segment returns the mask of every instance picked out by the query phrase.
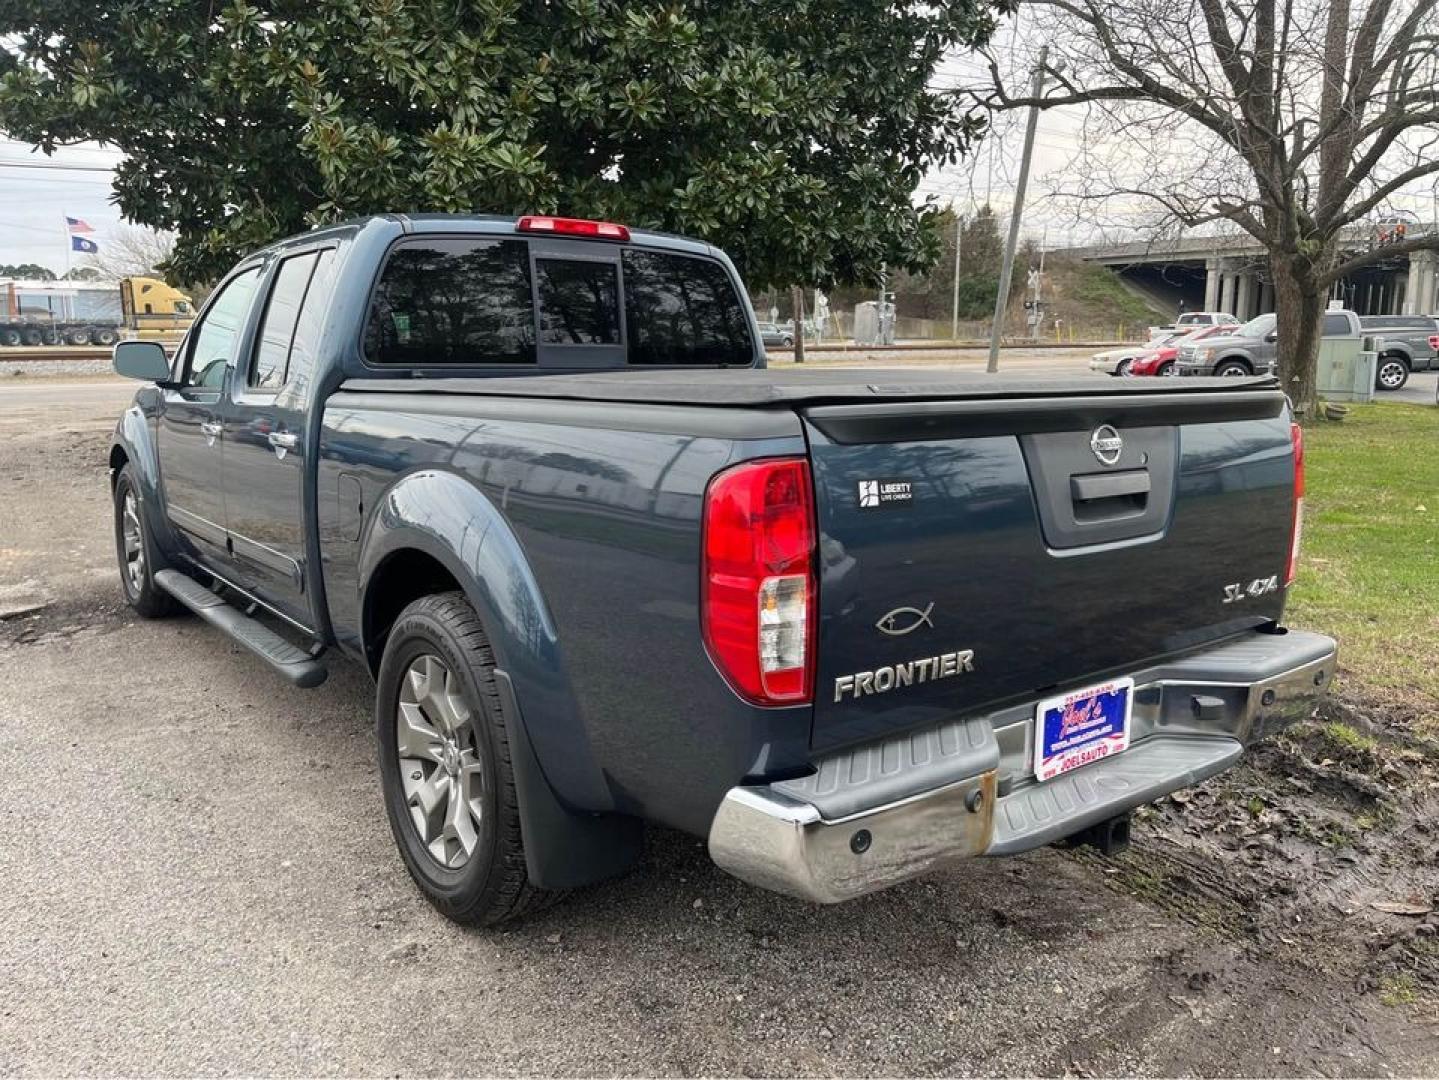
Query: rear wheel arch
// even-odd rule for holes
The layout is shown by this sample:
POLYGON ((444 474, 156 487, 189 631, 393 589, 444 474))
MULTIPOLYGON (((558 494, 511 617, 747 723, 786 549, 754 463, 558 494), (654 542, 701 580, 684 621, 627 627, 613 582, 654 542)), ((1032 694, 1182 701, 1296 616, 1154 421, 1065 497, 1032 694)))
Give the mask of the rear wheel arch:
POLYGON ((1213 370, 1216 374, 1228 366, 1238 365, 1243 368, 1252 375, 1254 369, 1251 361, 1246 357, 1239 355, 1229 355, 1221 358, 1215 362, 1213 370))

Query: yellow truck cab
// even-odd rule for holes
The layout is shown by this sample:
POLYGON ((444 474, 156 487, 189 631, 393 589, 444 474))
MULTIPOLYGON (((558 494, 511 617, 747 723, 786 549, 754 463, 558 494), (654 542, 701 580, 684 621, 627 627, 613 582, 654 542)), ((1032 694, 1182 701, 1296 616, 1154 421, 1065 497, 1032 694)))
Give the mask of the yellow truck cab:
POLYGON ((193 302, 189 296, 158 279, 146 277, 129 277, 121 280, 120 287, 124 323, 140 338, 180 337, 187 330, 194 317, 193 302))

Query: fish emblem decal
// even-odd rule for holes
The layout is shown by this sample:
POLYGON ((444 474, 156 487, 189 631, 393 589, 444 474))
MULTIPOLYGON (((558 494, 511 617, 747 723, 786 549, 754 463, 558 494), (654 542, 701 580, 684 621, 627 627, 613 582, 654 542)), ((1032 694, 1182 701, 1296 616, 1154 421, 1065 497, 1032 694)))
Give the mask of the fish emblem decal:
POLYGON ((935 603, 931 602, 922 610, 909 606, 899 607, 883 615, 875 625, 883 633, 890 636, 904 636, 926 625, 933 629, 934 625, 930 619, 935 603))

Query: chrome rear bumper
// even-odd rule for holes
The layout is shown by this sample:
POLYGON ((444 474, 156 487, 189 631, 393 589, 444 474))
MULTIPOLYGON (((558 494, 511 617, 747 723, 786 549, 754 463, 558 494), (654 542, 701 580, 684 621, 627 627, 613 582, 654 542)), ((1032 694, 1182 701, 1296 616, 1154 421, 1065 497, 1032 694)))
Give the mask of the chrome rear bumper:
POLYGON ((1050 843, 1230 768, 1249 744, 1311 714, 1332 679, 1337 649, 1332 639, 1311 633, 1255 634, 1136 672, 1130 750, 1041 784, 1031 775, 1033 706, 1025 705, 856 748, 818 761, 815 775, 800 780, 732 788, 710 826, 709 851, 718 866, 754 885, 820 903, 841 902, 972 856, 1014 854, 1050 843))

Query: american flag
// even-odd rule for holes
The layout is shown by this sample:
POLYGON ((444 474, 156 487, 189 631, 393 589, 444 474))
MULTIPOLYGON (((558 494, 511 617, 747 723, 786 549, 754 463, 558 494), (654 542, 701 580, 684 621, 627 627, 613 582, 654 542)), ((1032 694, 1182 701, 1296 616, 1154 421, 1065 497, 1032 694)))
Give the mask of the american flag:
POLYGON ((65 219, 68 231, 72 235, 93 233, 95 230, 89 223, 82 219, 66 216, 65 219))

